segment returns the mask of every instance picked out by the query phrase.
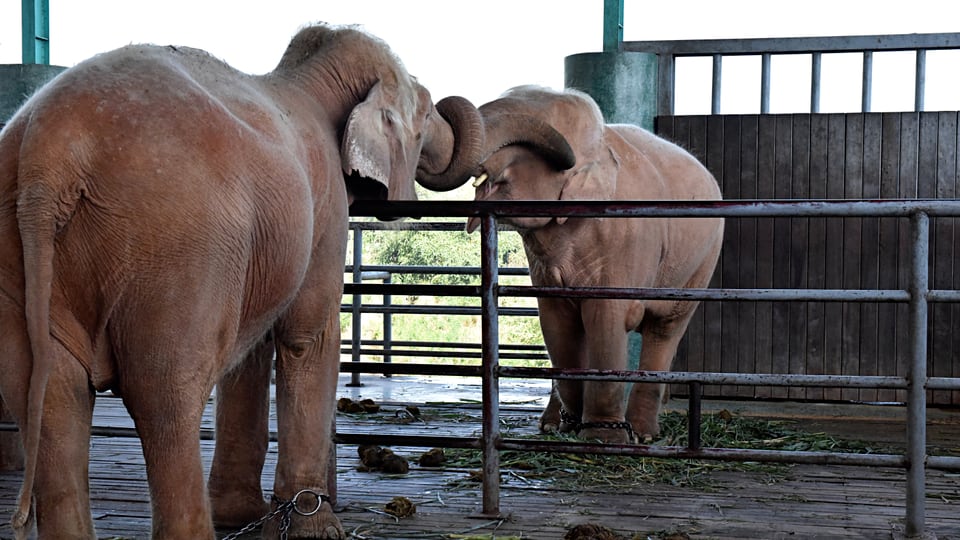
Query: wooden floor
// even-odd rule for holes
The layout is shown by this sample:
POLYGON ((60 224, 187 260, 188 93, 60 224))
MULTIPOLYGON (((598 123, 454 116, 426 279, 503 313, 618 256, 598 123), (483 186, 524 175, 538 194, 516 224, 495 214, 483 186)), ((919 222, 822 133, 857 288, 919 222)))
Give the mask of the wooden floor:
MULTIPOLYGON (((502 516, 496 520, 477 516, 481 502, 479 484, 470 481, 470 470, 455 468, 422 468, 413 464, 406 475, 359 472, 356 446, 338 445, 338 511, 345 530, 355 539, 562 539, 573 526, 585 523, 601 524, 630 539, 784 539, 893 538, 903 529, 905 488, 903 470, 832 466, 792 466, 786 475, 775 478, 764 472, 713 472, 708 488, 687 488, 661 484, 623 482, 627 487, 596 489, 563 488, 526 479, 523 474, 505 470, 501 491, 502 516), (397 520, 383 512, 384 505, 397 495, 407 497, 418 507, 414 516, 397 520)), ((473 399, 480 394, 470 385, 404 376, 388 379, 370 377, 372 384, 359 389, 342 387, 340 396, 370 397, 382 405, 383 413, 368 418, 340 415, 337 430, 342 433, 384 432, 427 435, 472 434, 479 432, 479 410, 473 399), (407 424, 393 421, 394 412, 410 404, 420 405, 424 420, 407 424)), ((91 483, 92 509, 99 538, 149 538, 150 512, 142 457, 137 439, 95 437, 91 445, 91 483)), ((747 415, 791 417, 820 432, 850 431, 870 440, 896 442, 903 438, 902 410, 898 407, 793 404, 705 403, 706 407, 723 407, 747 415)), ((927 529, 939 539, 960 539, 960 475, 929 471, 927 489, 927 529)), ((505 395, 501 411, 514 432, 534 432, 545 390, 538 386, 520 387, 505 395)), ((951 411, 935 411, 928 428, 933 443, 960 446, 960 422, 951 411)), ((10 538, 9 516, 19 487, 20 473, 0 473, 0 538, 10 538)), ((95 425, 131 426, 118 399, 98 398, 95 425)), ((276 455, 275 444, 269 454, 263 486, 269 492, 276 455)), ((414 461, 426 448, 394 447, 395 452, 414 461)), ((212 456, 213 442, 201 442, 207 466, 212 456)))

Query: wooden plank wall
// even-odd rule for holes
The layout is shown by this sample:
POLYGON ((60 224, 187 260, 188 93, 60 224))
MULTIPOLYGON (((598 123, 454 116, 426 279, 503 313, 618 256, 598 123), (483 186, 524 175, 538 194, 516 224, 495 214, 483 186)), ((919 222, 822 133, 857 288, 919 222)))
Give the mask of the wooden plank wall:
MULTIPOLYGON (((953 198, 960 196, 960 154, 958 148, 958 112, 690 116, 657 117, 656 133, 688 149, 704 163, 718 179, 726 199, 852 199, 953 198)), ((674 370, 759 373, 902 375, 908 372, 907 306, 903 304, 796 302, 709 302, 701 305, 675 361, 674 370)), ((824 288, 901 289, 907 284, 908 222, 892 218, 728 218, 724 246, 712 286, 736 288, 824 288)), ((960 354, 960 305, 934 303, 930 308, 928 372, 931 376, 960 376, 954 357, 960 354)), ((828 400, 904 401, 904 391, 865 389, 750 387, 704 388, 705 395, 828 400)), ((960 223, 954 218, 931 219, 931 289, 959 289, 960 261, 960 223)), ((960 404, 960 392, 930 392, 931 404, 960 404)), ((671 392, 684 395, 687 389, 678 385, 671 392)))

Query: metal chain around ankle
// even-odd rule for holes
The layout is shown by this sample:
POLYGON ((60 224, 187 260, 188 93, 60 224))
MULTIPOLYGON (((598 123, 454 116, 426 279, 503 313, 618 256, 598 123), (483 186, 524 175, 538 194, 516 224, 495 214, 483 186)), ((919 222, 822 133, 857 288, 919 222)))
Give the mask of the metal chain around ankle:
POLYGON ((624 429, 627 433, 630 442, 639 442, 639 437, 629 422, 581 422, 580 418, 562 408, 561 407, 560 412, 561 421, 566 424, 570 425, 573 432, 577 433, 586 428, 619 429, 624 429))
POLYGON ((285 501, 273 495, 270 500, 277 503, 277 507, 261 518, 222 538, 221 540, 234 540, 261 527, 268 521, 279 516, 279 534, 281 540, 287 540, 293 511, 302 516, 310 516, 318 512, 323 502, 329 502, 329 497, 309 489, 305 489, 296 493, 291 500, 285 501), (316 507, 309 511, 302 511, 297 504, 298 498, 306 493, 315 496, 317 500, 316 507))

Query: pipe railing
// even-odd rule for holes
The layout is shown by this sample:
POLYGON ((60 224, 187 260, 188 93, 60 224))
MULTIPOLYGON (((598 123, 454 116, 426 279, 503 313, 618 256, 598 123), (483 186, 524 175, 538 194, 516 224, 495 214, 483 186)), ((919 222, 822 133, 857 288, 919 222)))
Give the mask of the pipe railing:
MULTIPOLYGON (((923 537, 925 529, 925 469, 960 470, 960 457, 927 455, 926 443, 926 390, 960 390, 960 377, 927 377, 926 358, 929 302, 960 302, 958 290, 929 290, 930 217, 960 217, 960 200, 892 200, 884 201, 835 201, 599 202, 429 202, 353 203, 351 216, 394 216, 481 217, 481 283, 478 287, 434 286, 438 295, 453 287, 458 295, 471 291, 481 296, 481 366, 463 366, 358 362, 342 363, 341 372, 452 374, 482 377, 482 432, 479 438, 336 433, 336 443, 359 444, 371 443, 429 447, 474 448, 483 451, 482 512, 487 515, 500 515, 500 452, 504 450, 606 454, 665 458, 894 467, 906 469, 906 537, 923 537), (509 295, 586 297, 627 295, 638 298, 769 301, 895 302, 909 304, 910 366, 907 375, 880 375, 876 376, 588 370, 568 370, 501 366, 498 338, 498 298, 509 295), (699 289, 692 291, 669 289, 602 290, 595 288, 506 287, 498 284, 496 220, 505 217, 542 217, 547 215, 574 217, 822 217, 896 217, 910 219, 910 277, 903 290, 832 290, 791 293, 789 289, 699 289), (862 454, 831 452, 759 450, 728 448, 702 448, 699 439, 700 389, 704 384, 895 388, 907 390, 907 442, 905 454, 862 454), (499 423, 499 377, 632 381, 690 384, 689 439, 687 447, 555 441, 503 438, 499 423)), ((401 290, 405 285, 373 285, 351 284, 353 294, 363 294, 367 287, 401 290)), ((136 437, 136 431, 95 427, 93 433, 136 437)), ((12 424, 3 424, 0 429, 16 429, 12 424)))
POLYGON ((760 114, 769 114, 771 79, 771 60, 774 56, 811 54, 810 93, 810 113, 820 112, 822 56, 831 53, 862 53, 861 82, 861 112, 870 112, 872 104, 873 60, 876 52, 910 51, 915 54, 913 78, 914 85, 914 112, 924 111, 925 84, 927 68, 926 53, 931 50, 960 50, 960 33, 930 33, 923 34, 840 36, 816 37, 712 39, 651 41, 629 41, 620 44, 620 50, 653 53, 658 55, 657 115, 673 115, 676 60, 683 57, 712 57, 711 114, 720 114, 720 103, 722 75, 722 59, 727 56, 759 55, 761 59, 760 90, 760 114))
MULTIPOLYGON (((960 297, 955 290, 928 290, 930 217, 960 217, 960 200, 939 200, 650 202, 621 201, 541 202, 418 202, 354 203, 351 216, 401 217, 406 216, 481 218, 481 284, 483 345, 480 372, 482 379, 483 431, 477 445, 484 455, 483 514, 499 515, 499 454, 500 450, 549 451, 683 458, 902 467, 907 470, 906 536, 923 536, 925 524, 925 471, 928 466, 960 471, 960 458, 926 455, 926 390, 931 387, 926 372, 928 302, 956 302, 960 297), (497 299, 508 294, 533 296, 616 297, 671 299, 774 301, 860 301, 909 303, 910 369, 906 376, 853 376, 773 374, 713 374, 709 373, 542 369, 499 366, 497 299), (902 290, 837 290, 735 289, 717 290, 560 288, 499 286, 496 219, 506 217, 544 217, 548 216, 628 218, 713 217, 894 217, 910 219, 910 273, 908 285, 902 290), (644 445, 577 443, 504 439, 499 430, 499 378, 503 376, 591 379, 691 384, 691 407, 698 405, 700 384, 729 384, 801 386, 845 386, 907 389, 907 449, 903 455, 699 448, 699 439, 686 447, 660 447, 644 445)), ((936 388, 960 389, 960 378, 937 378, 936 388)), ((699 409, 689 415, 699 419, 699 409)))

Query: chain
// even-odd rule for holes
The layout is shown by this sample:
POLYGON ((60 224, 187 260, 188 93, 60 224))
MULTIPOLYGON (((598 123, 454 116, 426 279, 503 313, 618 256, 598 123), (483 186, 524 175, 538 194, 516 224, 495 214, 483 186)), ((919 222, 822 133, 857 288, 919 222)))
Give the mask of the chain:
POLYGON ((560 410, 561 422, 571 425, 573 431, 578 433, 582 430, 586 428, 623 429, 627 432, 630 442, 638 442, 639 438, 629 422, 581 422, 579 417, 561 408, 560 410))
POLYGON ((272 500, 277 503, 277 507, 261 518, 245 526, 239 530, 224 537, 220 540, 235 540, 248 533, 260 528, 263 524, 279 515, 279 528, 280 540, 287 540, 293 512, 303 516, 310 516, 318 512, 323 502, 331 500, 326 496, 309 489, 304 489, 295 494, 291 500, 285 501, 273 495, 272 500), (315 496, 317 500, 316 507, 308 511, 303 511, 297 506, 298 498, 306 493, 315 496))

